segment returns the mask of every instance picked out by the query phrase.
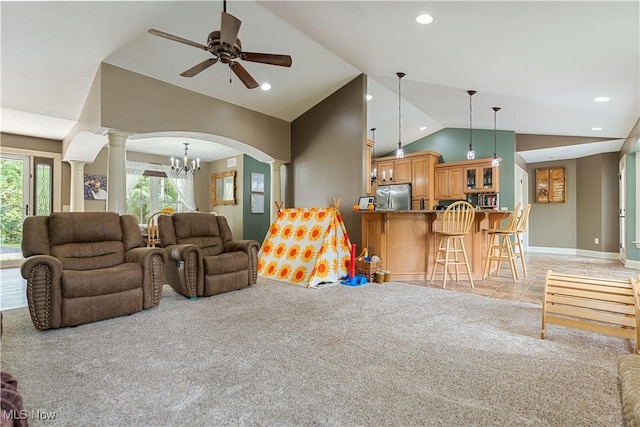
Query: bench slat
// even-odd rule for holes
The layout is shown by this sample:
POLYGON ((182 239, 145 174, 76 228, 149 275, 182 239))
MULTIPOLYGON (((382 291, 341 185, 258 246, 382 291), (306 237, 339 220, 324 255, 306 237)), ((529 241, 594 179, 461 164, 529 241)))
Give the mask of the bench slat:
POLYGON ((640 355, 640 294, 637 283, 640 283, 640 276, 636 282, 631 277, 627 280, 598 278, 554 273, 550 269, 546 276, 542 308, 542 339, 546 337, 545 323, 555 324, 612 336, 634 340, 636 345, 636 353, 640 355))
POLYGON ((564 296, 555 294, 547 296, 547 303, 559 304, 578 307, 582 307, 614 313, 631 316, 635 316, 635 308, 632 301, 630 302, 607 301, 599 299, 576 298, 572 296, 564 296))
POLYGON ((560 325, 602 334, 609 335, 632 340, 637 339, 636 332, 632 329, 618 328, 600 324, 596 324, 565 318, 548 315, 546 317, 547 323, 560 325))

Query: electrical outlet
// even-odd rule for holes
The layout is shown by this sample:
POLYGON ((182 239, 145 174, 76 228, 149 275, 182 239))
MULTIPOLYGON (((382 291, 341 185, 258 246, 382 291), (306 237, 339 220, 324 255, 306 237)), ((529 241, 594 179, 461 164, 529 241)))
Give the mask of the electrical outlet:
POLYGON ((594 239, 594 244, 599 244, 599 239, 600 238, 596 237, 594 239))

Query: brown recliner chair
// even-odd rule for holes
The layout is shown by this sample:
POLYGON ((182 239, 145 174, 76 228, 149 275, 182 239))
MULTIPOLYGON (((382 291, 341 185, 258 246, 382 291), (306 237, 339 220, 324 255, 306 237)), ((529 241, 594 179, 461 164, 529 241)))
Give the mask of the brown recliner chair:
POLYGON ((233 240, 232 233, 225 217, 201 212, 190 212, 188 213, 176 213, 170 216, 165 215, 158 217, 158 227, 161 244, 168 257, 165 270, 168 283, 179 293, 190 298, 208 296, 239 289, 255 284, 257 280, 257 258, 259 243, 254 240, 233 240))
POLYGON ((27 281, 27 299, 32 321, 37 329, 49 329, 76 325, 130 314, 157 306, 161 298, 166 257, 164 251, 158 248, 147 248, 140 232, 136 218, 131 215, 120 215, 114 212, 59 212, 46 216, 32 216, 25 219, 23 227, 22 253, 25 258, 21 266, 21 274, 27 281))

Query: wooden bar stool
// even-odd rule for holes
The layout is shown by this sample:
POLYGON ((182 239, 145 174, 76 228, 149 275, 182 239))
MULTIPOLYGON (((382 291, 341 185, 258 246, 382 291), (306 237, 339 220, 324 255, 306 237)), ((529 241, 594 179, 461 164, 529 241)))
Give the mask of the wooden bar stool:
POLYGON ((465 236, 469 234, 475 215, 475 211, 472 205, 465 201, 458 201, 449 205, 442 215, 441 220, 441 230, 434 230, 434 232, 439 238, 439 245, 436 254, 430 280, 432 283, 438 263, 443 265, 443 288, 446 287, 448 269, 449 265, 455 265, 455 280, 459 281, 459 274, 458 265, 464 265, 469 278, 471 289, 474 285, 468 258, 465 249, 464 240, 465 236), (462 254, 462 259, 459 259, 458 254, 462 254), (453 259, 450 259, 450 255, 453 255, 453 259))
POLYGON ((530 212, 531 208, 531 204, 528 204, 524 209, 518 220, 515 233, 514 232, 512 243, 512 249, 517 247, 517 251, 512 251, 514 255, 514 259, 516 258, 520 258, 521 263, 523 270, 524 276, 527 277, 527 273, 525 260, 523 254, 523 249, 522 244, 523 234, 527 232, 528 226, 528 219, 530 212))
POLYGON ((490 274, 492 265, 495 260, 496 264, 496 274, 499 274, 502 261, 508 261, 511 269, 512 277, 515 282, 518 278, 518 273, 516 267, 511 237, 516 233, 519 217, 520 203, 518 203, 509 217, 506 224, 503 228, 492 229, 486 230, 489 237, 488 249, 483 272, 483 279, 490 274))

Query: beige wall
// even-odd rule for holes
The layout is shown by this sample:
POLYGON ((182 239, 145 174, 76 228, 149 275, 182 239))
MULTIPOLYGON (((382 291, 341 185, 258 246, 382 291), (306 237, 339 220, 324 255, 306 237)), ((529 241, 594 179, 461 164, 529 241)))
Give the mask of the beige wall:
POLYGON ((282 120, 178 87, 107 64, 102 64, 101 75, 101 126, 132 133, 141 133, 179 131, 196 132, 222 136, 246 144, 246 153, 264 162, 267 157, 288 161, 291 157, 290 148, 290 124, 282 120), (260 158, 261 152, 265 158, 260 158))
POLYGON ((567 179, 566 203, 548 204, 532 203, 529 230, 529 246, 548 248, 566 248, 595 252, 618 253, 619 235, 617 214, 618 210, 618 153, 606 153, 573 160, 528 164, 530 187, 530 200, 535 201, 535 168, 565 167, 567 179), (599 238, 599 244, 595 243, 594 238, 599 238))
MULTIPOLYGON (((206 196, 206 202, 207 210, 217 212, 218 214, 226 217, 232 232, 235 239, 243 239, 243 211, 250 209, 250 207, 243 204, 243 193, 244 181, 243 177, 244 163, 244 156, 240 155, 236 157, 236 166, 229 168, 227 166, 227 159, 220 160, 209 163, 207 177, 207 182, 208 194, 202 194, 196 195, 199 201, 201 196, 206 196), (210 187, 211 189, 211 174, 226 172, 236 170, 236 205, 221 205, 211 206, 210 187)), ((203 188, 200 184, 197 188, 203 188)), ((200 191, 196 189, 196 194, 200 191)))
POLYGON ((365 179, 366 123, 366 104, 367 80, 365 75, 360 75, 294 121, 292 125, 292 163, 289 184, 293 189, 293 201, 295 207, 323 207, 332 205, 332 198, 341 198, 341 213, 351 241, 361 247, 361 229, 360 216, 352 212, 351 206, 358 201, 360 196, 366 194, 365 179))
POLYGON ((577 248, 592 251, 613 253, 619 251, 619 233, 618 210, 619 205, 618 170, 618 153, 608 153, 577 159, 578 201, 577 229, 578 233, 577 248), (595 244, 594 238, 599 238, 599 243, 595 244))
POLYGON ((576 209, 577 205, 576 159, 551 162, 533 163, 528 165, 529 181, 530 185, 529 192, 529 199, 532 203, 529 221, 529 245, 534 247, 575 249, 577 245, 576 209), (566 181, 566 203, 547 204, 535 203, 535 169, 548 167, 565 167, 566 181))

